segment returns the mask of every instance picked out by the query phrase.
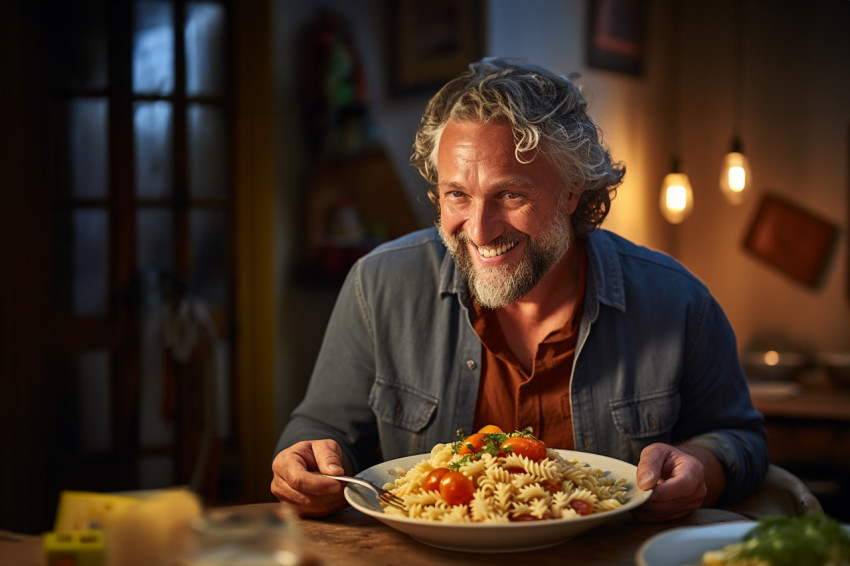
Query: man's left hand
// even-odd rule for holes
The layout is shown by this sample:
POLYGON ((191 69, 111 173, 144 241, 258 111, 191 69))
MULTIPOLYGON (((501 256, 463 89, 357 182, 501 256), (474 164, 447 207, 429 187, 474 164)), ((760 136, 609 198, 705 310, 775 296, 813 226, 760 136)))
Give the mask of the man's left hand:
MULTIPOLYGON (((709 487, 709 482, 718 480, 715 476, 720 465, 710 452, 700 447, 676 447, 661 443, 656 443, 644 448, 641 454, 636 473, 638 487, 645 490, 653 489, 653 493, 645 504, 633 511, 633 515, 641 521, 650 522, 662 522, 681 518, 716 499, 716 490, 709 487)), ((721 470, 721 483, 725 482, 721 470)))

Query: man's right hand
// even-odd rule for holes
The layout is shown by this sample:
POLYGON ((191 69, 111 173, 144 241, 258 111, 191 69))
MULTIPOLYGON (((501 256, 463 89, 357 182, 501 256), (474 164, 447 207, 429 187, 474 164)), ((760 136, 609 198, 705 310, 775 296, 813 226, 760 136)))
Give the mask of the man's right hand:
POLYGON ((273 479, 271 485, 271 492, 279 501, 290 504, 303 516, 324 516, 345 506, 342 483, 310 472, 317 471, 332 475, 341 475, 346 473, 344 465, 344 456, 337 442, 333 440, 315 440, 296 443, 277 454, 272 463, 273 479))

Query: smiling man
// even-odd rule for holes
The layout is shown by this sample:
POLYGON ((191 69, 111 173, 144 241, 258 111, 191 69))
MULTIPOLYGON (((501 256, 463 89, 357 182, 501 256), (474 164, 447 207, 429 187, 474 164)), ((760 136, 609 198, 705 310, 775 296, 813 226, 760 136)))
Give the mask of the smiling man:
POLYGON ((768 465, 763 418, 753 408, 738 357, 735 336, 723 312, 706 287, 671 257, 636 245, 600 228, 625 171, 603 146, 579 88, 572 81, 532 65, 490 58, 472 65, 431 99, 420 123, 411 160, 430 185, 437 226, 385 244, 360 260, 352 269, 339 295, 306 395, 281 436, 273 463, 272 494, 308 515, 322 515, 344 505, 340 483, 308 472, 354 473, 383 460, 428 452, 435 444, 453 441, 458 428, 470 433, 490 423, 508 431, 530 427, 548 446, 599 453, 637 464, 637 483, 654 494, 635 514, 643 520, 661 521, 680 517, 701 506, 732 504, 759 487, 768 465))

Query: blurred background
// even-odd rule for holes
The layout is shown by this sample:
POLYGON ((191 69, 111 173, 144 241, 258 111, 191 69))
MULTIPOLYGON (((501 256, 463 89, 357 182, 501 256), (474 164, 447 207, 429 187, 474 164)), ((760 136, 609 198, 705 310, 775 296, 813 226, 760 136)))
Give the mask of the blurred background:
POLYGON ((49 530, 60 490, 126 491, 189 484, 209 505, 269 500, 270 464, 277 436, 303 393, 340 282, 351 263, 378 243, 433 223, 424 182, 408 164, 414 130, 426 102, 441 84, 481 56, 522 57, 565 75, 578 73, 605 142, 628 171, 604 227, 676 257, 707 284, 731 318, 742 353, 797 353, 803 359, 780 377, 786 384, 812 379, 844 402, 827 415, 778 416, 771 457, 822 484, 825 502, 846 496, 850 448, 847 390, 813 377, 819 355, 850 352, 850 287, 847 232, 850 210, 850 5, 846 0, 712 0, 704 3, 669 0, 242 0, 1 0, 0 5, 0 231, 0 318, 0 528, 29 532, 49 530), (748 158, 745 191, 721 190, 723 159, 733 148, 748 158), (673 170, 688 177, 662 201, 662 183, 673 170))

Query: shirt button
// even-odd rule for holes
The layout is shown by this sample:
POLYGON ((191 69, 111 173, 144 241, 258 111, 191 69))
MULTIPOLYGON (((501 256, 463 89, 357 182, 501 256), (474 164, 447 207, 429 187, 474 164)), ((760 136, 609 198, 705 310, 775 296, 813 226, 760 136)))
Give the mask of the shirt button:
POLYGON ((468 360, 466 363, 466 365, 469 370, 473 370, 477 367, 477 363, 473 360, 468 360))
POLYGON ((396 421, 398 421, 401 419, 403 411, 402 406, 400 406, 400 405, 396 407, 394 416, 396 421))

